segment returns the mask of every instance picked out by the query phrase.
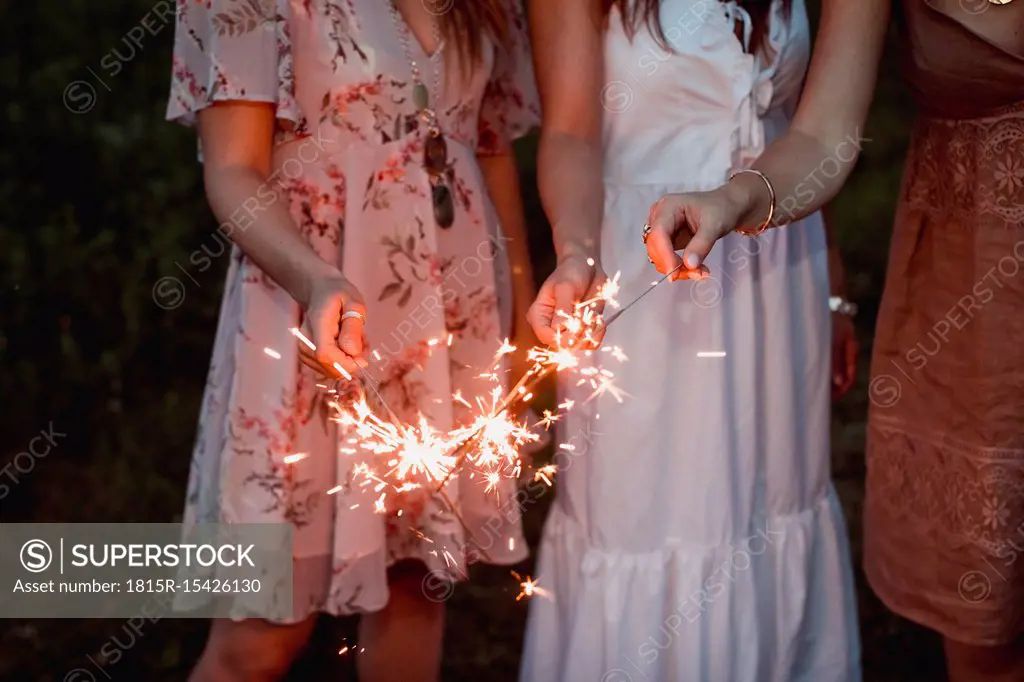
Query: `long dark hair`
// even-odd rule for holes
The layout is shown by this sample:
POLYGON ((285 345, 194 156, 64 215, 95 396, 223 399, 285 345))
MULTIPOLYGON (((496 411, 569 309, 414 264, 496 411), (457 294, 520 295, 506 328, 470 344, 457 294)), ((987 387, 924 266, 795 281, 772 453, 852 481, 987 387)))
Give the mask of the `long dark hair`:
POLYGON ((507 15, 502 0, 428 0, 423 4, 430 11, 436 11, 440 16, 442 35, 456 46, 456 50, 464 67, 477 65, 482 57, 482 50, 485 37, 503 47, 507 47, 509 39, 511 17, 507 15))
MULTIPOLYGON (((606 18, 613 7, 617 7, 623 19, 623 23, 628 35, 632 38, 640 29, 642 25, 646 25, 661 47, 667 51, 672 51, 659 20, 659 11, 661 0, 601 0, 603 4, 603 14, 606 18)), ((766 39, 768 28, 768 16, 773 0, 739 0, 738 4, 750 15, 753 24, 749 52, 756 54, 766 39)), ((789 11, 792 0, 782 0, 785 13, 789 11)))

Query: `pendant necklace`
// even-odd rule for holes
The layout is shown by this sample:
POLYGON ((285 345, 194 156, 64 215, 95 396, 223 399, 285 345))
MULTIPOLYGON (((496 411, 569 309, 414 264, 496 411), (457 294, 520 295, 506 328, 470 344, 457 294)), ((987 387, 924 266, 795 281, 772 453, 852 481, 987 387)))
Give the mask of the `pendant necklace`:
MULTIPOLYGON (((441 131, 437 115, 431 104, 431 92, 423 81, 419 67, 411 49, 411 41, 415 39, 408 24, 401 15, 395 0, 391 0, 390 5, 392 17, 409 65, 413 83, 412 97, 419 119, 426 129, 423 165, 430 180, 433 209, 435 220, 439 227, 446 229, 451 227, 454 222, 455 207, 449 181, 452 172, 448 164, 446 141, 441 131)), ((440 100, 441 96, 440 79, 440 64, 443 60, 444 42, 441 35, 437 16, 431 14, 433 42, 437 47, 429 59, 434 65, 433 82, 434 95, 440 100)))

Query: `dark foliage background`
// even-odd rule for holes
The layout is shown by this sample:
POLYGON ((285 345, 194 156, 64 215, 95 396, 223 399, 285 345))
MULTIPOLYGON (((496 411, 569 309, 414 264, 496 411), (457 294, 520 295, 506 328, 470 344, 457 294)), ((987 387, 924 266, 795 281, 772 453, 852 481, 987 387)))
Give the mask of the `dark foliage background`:
MULTIPOLYGON (((167 94, 172 27, 163 22, 167 4, 146 0, 101 3, 76 0, 0 3, 0 99, 6 109, 5 142, 0 148, 0 400, 3 410, 0 467, 6 466, 34 434, 51 424, 67 436, 14 485, 0 508, 6 521, 170 521, 180 513, 195 421, 213 336, 226 258, 198 273, 187 257, 209 239, 216 225, 203 198, 192 133, 162 121, 167 94), (177 276, 185 285, 185 301, 172 311, 154 304, 153 287, 164 276, 177 276), (138 47, 122 39, 147 16, 157 35, 143 34, 138 47)), ((865 136, 871 139, 853 179, 833 205, 833 219, 845 254, 850 294, 861 304, 862 375, 857 389, 835 408, 833 447, 834 473, 848 516, 855 553, 860 554, 866 367, 910 115, 889 56, 865 136)), ((0 629, 0 680, 60 681, 75 667, 90 668, 98 679, 164 681, 183 680, 202 647, 206 623, 163 619, 132 637, 122 621, 5 621, 0 629), (126 650, 120 661, 104 661, 98 651, 113 636, 126 650), (86 657, 105 667, 99 672, 86 657)), ((515 585, 506 570, 483 567, 452 598, 445 658, 445 680, 514 680, 527 605, 515 602, 515 585)), ((936 638, 885 611, 861 582, 860 601, 866 680, 884 682, 935 680, 941 675, 941 657, 936 638)), ((293 679, 352 680, 349 660, 336 654, 341 638, 353 638, 350 620, 324 620, 293 679)), ((547 229, 535 192, 532 139, 519 148, 538 275, 545 275, 552 263, 547 229)), ((530 507, 527 520, 531 541, 536 541, 551 494, 530 507)))

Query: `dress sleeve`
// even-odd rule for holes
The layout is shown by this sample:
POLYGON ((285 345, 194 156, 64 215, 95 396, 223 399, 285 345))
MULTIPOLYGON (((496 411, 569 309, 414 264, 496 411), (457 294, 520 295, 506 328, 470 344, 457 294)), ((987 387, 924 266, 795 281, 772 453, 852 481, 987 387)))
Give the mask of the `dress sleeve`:
POLYGON ((531 51, 526 18, 520 0, 506 0, 505 4, 509 26, 508 46, 497 46, 492 71, 484 93, 479 117, 478 130, 477 153, 481 155, 493 155, 507 152, 512 141, 524 135, 540 123, 540 106, 533 72, 531 51))
POLYGON ((289 127, 299 122, 300 114, 294 100, 291 47, 288 32, 289 0, 177 0, 171 91, 166 116, 168 120, 191 126, 195 124, 197 112, 216 102, 233 100, 274 103, 279 120, 287 122, 289 127))

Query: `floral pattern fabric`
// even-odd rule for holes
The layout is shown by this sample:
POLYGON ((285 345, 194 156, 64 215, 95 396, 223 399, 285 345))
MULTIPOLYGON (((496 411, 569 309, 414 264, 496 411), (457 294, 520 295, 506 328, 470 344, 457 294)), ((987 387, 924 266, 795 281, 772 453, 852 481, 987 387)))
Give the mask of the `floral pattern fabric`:
POLYGON ((909 160, 905 197, 908 207, 937 218, 946 217, 978 225, 980 220, 987 228, 1000 231, 1012 230, 1024 224, 1024 145, 1024 104, 1017 104, 1006 108, 991 116, 963 121, 943 119, 925 119, 915 132, 914 153, 909 160))
MULTIPOLYGON (((430 92, 447 144, 456 221, 448 230, 435 225, 429 179, 423 167, 424 138, 413 103, 410 65, 387 3, 376 0, 179 0, 168 119, 192 126, 197 112, 217 101, 241 100, 273 103, 278 121, 272 174, 260 192, 231 216, 232 228, 245 229, 254 212, 274 201, 286 199, 296 226, 323 260, 337 264, 362 293, 368 306, 367 339, 379 359, 369 369, 389 406, 410 422, 422 414, 435 428, 446 430, 469 419, 469 411, 453 394, 471 403, 493 385, 480 379, 511 326, 511 287, 505 243, 477 163, 477 156, 500 153, 539 120, 524 19, 517 3, 508 2, 512 38, 507 46, 488 42, 481 65, 463 71, 453 53, 431 61, 411 34, 409 42, 429 87, 437 67, 443 93, 430 92)), ((235 247, 232 255, 200 419, 187 496, 185 523, 291 523, 294 529, 294 621, 318 610, 341 614, 379 610, 387 601, 386 567, 399 559, 415 559, 458 580, 474 558, 507 565, 526 556, 512 482, 486 494, 479 482, 458 474, 446 487, 459 515, 430 496, 405 496, 383 514, 375 510, 376 493, 362 482, 355 469, 367 460, 338 429, 321 378, 301 364, 290 328, 301 325, 301 311, 291 297, 235 247)))

